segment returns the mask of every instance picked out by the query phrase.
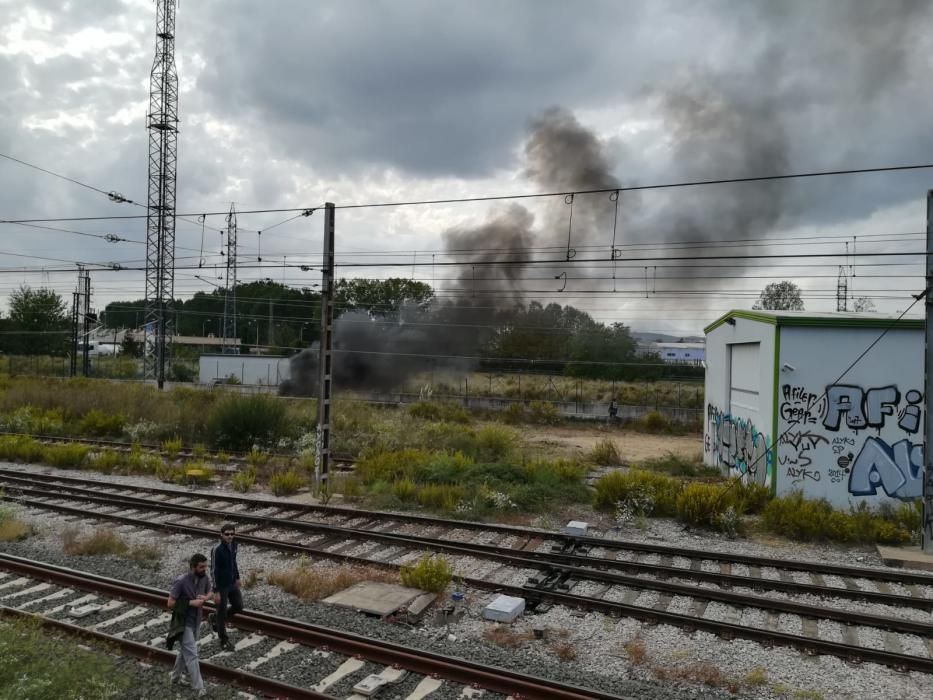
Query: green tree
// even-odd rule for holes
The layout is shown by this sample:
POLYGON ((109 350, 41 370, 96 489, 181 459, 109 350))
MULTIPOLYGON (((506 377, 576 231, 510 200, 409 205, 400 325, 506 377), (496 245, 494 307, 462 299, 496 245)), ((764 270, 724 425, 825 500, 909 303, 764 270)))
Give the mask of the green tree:
POLYGON ((804 311, 804 306, 800 288, 792 282, 786 280, 781 282, 769 283, 760 294, 759 298, 752 307, 755 310, 804 311))
POLYGON ((66 313, 66 306, 60 296, 52 290, 43 288, 33 290, 29 286, 23 285, 10 296, 9 328, 15 332, 10 347, 11 351, 26 354, 62 354, 68 346, 70 322, 66 313))
POLYGON ((337 314, 349 311, 365 311, 375 316, 390 318, 397 318, 404 305, 417 310, 425 310, 434 298, 434 293, 430 285, 417 281, 401 278, 391 278, 384 280, 356 278, 358 279, 340 279, 335 284, 334 290, 335 310, 337 314))

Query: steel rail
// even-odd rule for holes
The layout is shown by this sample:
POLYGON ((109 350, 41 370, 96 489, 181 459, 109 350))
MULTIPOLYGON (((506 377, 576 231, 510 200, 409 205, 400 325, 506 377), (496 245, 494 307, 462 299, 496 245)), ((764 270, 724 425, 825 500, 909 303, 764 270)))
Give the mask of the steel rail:
MULTIPOLYGON (((24 619, 33 621, 45 628, 73 637, 118 649, 121 655, 136 658, 146 662, 157 662, 166 666, 173 665, 176 660, 176 654, 167 650, 109 635, 101 632, 45 617, 6 606, 0 605, 0 617, 24 619)), ((199 667, 202 674, 217 681, 269 697, 280 698, 318 700, 337 700, 332 696, 270 679, 233 668, 200 661, 199 667)))
MULTIPOLYGON (((370 540, 462 554, 500 561, 517 566, 544 570, 557 569, 578 578, 633 587, 668 591, 676 594, 693 596, 696 589, 688 585, 668 582, 667 578, 695 579, 715 583, 725 588, 735 586, 754 589, 773 588, 785 591, 864 601, 894 606, 933 610, 933 598, 900 596, 895 594, 758 578, 664 566, 555 553, 526 551, 489 545, 465 543, 413 535, 403 535, 317 523, 168 503, 132 496, 96 493, 79 487, 64 487, 70 493, 59 497, 127 508, 131 507, 208 518, 222 518, 251 523, 257 526, 329 534, 355 539, 370 540), (662 577, 657 581, 605 571, 609 568, 647 572, 662 577)), ((737 604, 742 594, 711 590, 709 598, 737 604)), ((33 497, 54 499, 57 495, 30 488, 16 488, 20 493, 33 497)), ((797 604, 788 601, 784 612, 810 615, 808 611, 790 609, 797 604)), ((32 483, 26 478, 20 482, 32 483)))
MULTIPOLYGON (((38 442, 87 445, 104 447, 117 449, 123 451, 129 451, 135 446, 149 453, 165 455, 170 453, 160 445, 149 443, 130 443, 123 441, 71 436, 51 435, 0 430, 0 437, 24 437, 32 439, 38 442)), ((242 463, 248 462, 249 452, 226 451, 229 462, 242 463)), ((299 455, 292 453, 285 453, 269 452, 264 454, 271 458, 278 458, 292 460, 298 459, 299 455)), ((177 456, 195 458, 194 449, 182 449, 177 452, 177 456)), ((335 456, 334 460, 345 463, 352 460, 342 456, 335 456)))
MULTIPOLYGON (((815 606, 788 601, 673 583, 666 581, 653 581, 567 566, 559 571, 568 577, 660 591, 705 600, 715 600, 745 607, 753 607, 818 619, 826 619, 933 638, 933 624, 880 616, 823 606, 815 606)), ((472 578, 463 580, 473 587, 496 590, 510 589, 513 594, 538 601, 566 604, 583 609, 620 612, 632 608, 654 613, 643 608, 611 603, 607 609, 605 601, 556 591, 491 583, 472 578)), ((100 518, 151 529, 162 529, 197 536, 216 537, 216 530, 177 523, 160 523, 140 518, 91 512, 83 509, 55 504, 38 503, 38 506, 82 517, 100 518)), ((250 535, 238 535, 239 541, 271 549, 344 561, 362 565, 377 565, 396 570, 401 567, 394 564, 334 553, 312 546, 250 535)), ((504 554, 486 554, 482 551, 448 544, 437 548, 463 555, 498 559, 514 566, 536 568, 537 562, 504 554)), ((4 499, 30 506, 30 500, 4 495, 4 499)), ((207 509, 201 509, 212 517, 223 515, 207 509)), ((404 544, 406 538, 399 536, 391 536, 404 544)), ((94 501, 90 496, 83 500, 94 501)))
MULTIPOLYGON (((671 546, 585 536, 577 536, 507 525, 436 518, 411 514, 400 514, 333 506, 322 506, 222 494, 155 487, 141 487, 123 484, 109 484, 99 480, 31 473, 0 468, 0 478, 25 478, 48 482, 66 482, 117 489, 141 491, 177 497, 200 497, 263 508, 274 508, 301 513, 322 513, 358 519, 386 520, 455 529, 482 530, 528 538, 541 537, 608 550, 640 552, 700 560, 706 560, 788 571, 797 571, 910 585, 933 585, 933 575, 910 571, 892 571, 805 561, 682 548, 671 546)), ((637 567, 646 572, 676 576, 691 576, 686 568, 644 564, 626 561, 625 565, 632 568, 637 567)), ((775 589, 793 591, 793 587, 783 587, 793 582, 764 579, 751 579, 775 589)), ((711 574, 719 580, 727 574, 711 574)), ((619 561, 603 559, 604 562, 619 561)))
MULTIPOLYGON (((251 610, 239 612, 233 622, 236 627, 313 647, 323 646, 342 655, 359 656, 375 663, 398 666, 423 675, 439 675, 447 680, 468 685, 477 684, 491 691, 532 699, 549 700, 619 700, 620 696, 596 690, 585 689, 496 667, 365 637, 347 632, 251 610)), ((102 593, 136 603, 159 607, 165 604, 167 592, 137 584, 4 554, 0 554, 0 568, 39 580, 51 581, 57 584, 102 593)), ((329 697, 317 695, 297 697, 329 697)))

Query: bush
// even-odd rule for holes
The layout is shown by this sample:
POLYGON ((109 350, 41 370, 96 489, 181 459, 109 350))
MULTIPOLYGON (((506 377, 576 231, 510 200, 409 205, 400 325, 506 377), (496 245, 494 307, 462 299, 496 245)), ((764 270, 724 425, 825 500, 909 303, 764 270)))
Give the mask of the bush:
POLYGON ((97 409, 90 409, 80 420, 78 424, 78 430, 81 435, 96 436, 96 437, 107 436, 118 436, 123 433, 126 422, 126 416, 121 413, 113 414, 108 414, 97 409))
POLYGON ((46 447, 43 461, 51 466, 67 469, 68 468, 80 468, 84 463, 88 456, 90 450, 86 445, 76 444, 65 444, 63 445, 50 445, 46 447))
POLYGON ((13 432, 46 435, 58 435, 64 432, 64 416, 61 408, 43 409, 33 406, 27 405, 18 407, 0 418, 0 428, 13 432))
POLYGON ((517 402, 508 405, 508 406, 505 410, 501 412, 501 417, 506 423, 513 424, 518 424, 528 422, 528 415, 524 404, 517 402))
POLYGON ((668 433, 672 431, 672 424, 667 418, 658 411, 652 410, 636 422, 635 427, 640 430, 650 433, 668 433))
POLYGON ((249 491, 255 483, 257 475, 255 468, 251 466, 244 469, 238 470, 233 476, 231 480, 231 485, 234 490, 245 493, 249 491))
POLYGON ((155 466, 154 475, 160 480, 167 483, 179 484, 183 483, 185 478, 184 469, 179 466, 175 466, 160 460, 155 466))
POLYGON ((303 561, 297 566, 290 569, 273 571, 268 577, 268 582, 304 600, 320 600, 363 581, 375 581, 394 583, 398 580, 395 574, 380 569, 356 566, 340 566, 337 570, 317 571, 303 561))
POLYGON ((472 418, 470 412, 464 407, 454 403, 446 402, 429 402, 423 401, 411 405, 408 410, 409 414, 414 417, 434 421, 440 421, 458 423, 470 423, 472 418))
POLYGON ((678 496, 676 505, 678 518, 689 525, 696 527, 718 528, 722 514, 732 506, 731 501, 727 499, 724 489, 718 485, 699 483, 692 483, 686 485, 678 496))
POLYGON ((416 497, 419 504, 425 507, 446 512, 450 512, 454 510, 463 498, 465 491, 463 487, 446 484, 427 484, 418 489, 416 497))
POLYGON ((773 499, 762 510, 762 524, 770 531, 783 536, 805 541, 827 541, 862 544, 880 543, 885 544, 908 544, 917 537, 919 522, 914 516, 916 506, 908 505, 874 511, 863 502, 859 507, 844 511, 834 510, 827 500, 808 500, 798 491, 787 496, 773 499))
POLYGON ((669 452, 662 456, 645 460, 639 465, 640 468, 664 472, 674 476, 717 478, 721 477, 720 469, 705 466, 700 455, 693 455, 689 457, 669 452))
POLYGON ((552 425, 559 423, 561 419, 560 411, 552 402, 538 401, 531 401, 528 405, 528 420, 533 423, 537 424, 552 425))
POLYGON ((96 452, 90 453, 87 458, 88 467, 93 470, 108 474, 121 466, 122 462, 122 455, 114 449, 106 448, 96 452))
POLYGON ((225 449, 244 451, 255 445, 272 445, 284 434, 286 407, 283 401, 275 397, 263 394, 239 395, 227 395, 215 404, 208 418, 208 427, 216 445, 225 449))
POLYGON ((253 468, 257 472, 268 464, 270 458, 269 454, 253 446, 247 455, 246 460, 249 466, 253 468))
POLYGON ((172 438, 161 443, 161 448, 162 450, 170 460, 176 459, 183 446, 183 442, 181 438, 176 435, 172 438))
POLYGON ((476 451, 474 455, 477 459, 487 461, 496 461, 506 459, 510 454, 516 442, 516 434, 511 430, 499 425, 486 425, 476 431, 476 451))
POLYGON ((12 461, 17 461, 29 463, 38 463, 43 461, 47 447, 28 437, 18 436, 2 436, 0 439, 0 458, 12 461))
POLYGON ((273 494, 277 496, 291 495, 298 492, 305 484, 303 477, 292 469, 285 472, 280 472, 272 475, 269 481, 269 487, 273 494))
POLYGON ((11 510, 4 508, 0 508, 0 542, 20 541, 29 537, 34 533, 33 528, 28 524, 18 519, 11 510))
POLYGON ((345 502, 355 502, 361 499, 362 493, 362 485, 359 479, 354 476, 344 476, 339 481, 338 488, 345 502))
POLYGON ((402 584, 407 587, 415 588, 432 593, 442 593, 451 582, 453 575, 452 568, 446 559, 439 557, 432 557, 426 554, 414 565, 403 565, 400 572, 402 584))
POLYGON ((68 529, 63 532, 63 550, 66 554, 83 556, 90 555, 123 555, 129 551, 129 547, 123 538, 112 530, 101 527, 92 534, 82 538, 75 529, 68 529))
POLYGON ((684 485, 682 481, 644 470, 632 469, 627 472, 615 471, 600 477, 595 484, 594 505, 596 509, 613 512, 619 504, 635 499, 646 499, 650 501, 643 515, 674 516, 677 511, 677 500, 684 485))
POLYGON ((185 482, 189 484, 203 485, 209 484, 212 480, 214 475, 212 468, 203 461, 193 461, 188 463, 184 467, 184 474, 185 482))
POLYGON ((407 478, 403 478, 396 481, 392 484, 392 492, 401 502, 410 502, 416 500, 418 488, 415 482, 407 478))
POLYGON ((609 439, 603 439, 594 445, 589 454, 589 459, 596 464, 607 466, 615 466, 622 464, 622 459, 616 446, 615 442, 609 439))

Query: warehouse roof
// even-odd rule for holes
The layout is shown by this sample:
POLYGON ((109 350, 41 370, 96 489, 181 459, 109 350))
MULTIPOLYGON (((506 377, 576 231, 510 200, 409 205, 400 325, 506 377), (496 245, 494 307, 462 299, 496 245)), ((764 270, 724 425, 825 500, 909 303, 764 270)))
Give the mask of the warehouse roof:
POLYGON ((877 313, 831 312, 732 310, 720 317, 703 330, 707 334, 730 319, 746 319, 779 326, 848 327, 915 329, 924 329, 924 318, 915 316, 905 317, 877 313))

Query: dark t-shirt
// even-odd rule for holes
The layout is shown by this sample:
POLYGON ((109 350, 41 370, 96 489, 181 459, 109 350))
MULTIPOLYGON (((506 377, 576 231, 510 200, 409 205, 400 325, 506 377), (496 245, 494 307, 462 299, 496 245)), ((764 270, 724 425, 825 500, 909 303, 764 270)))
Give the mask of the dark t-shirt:
MULTIPOLYGON (((198 595, 206 595, 210 593, 211 586, 209 576, 198 577, 190 572, 176 579, 169 595, 176 600, 183 598, 194 601, 198 595)), ((201 607, 189 607, 186 614, 186 626, 196 626, 201 622, 201 607)))

